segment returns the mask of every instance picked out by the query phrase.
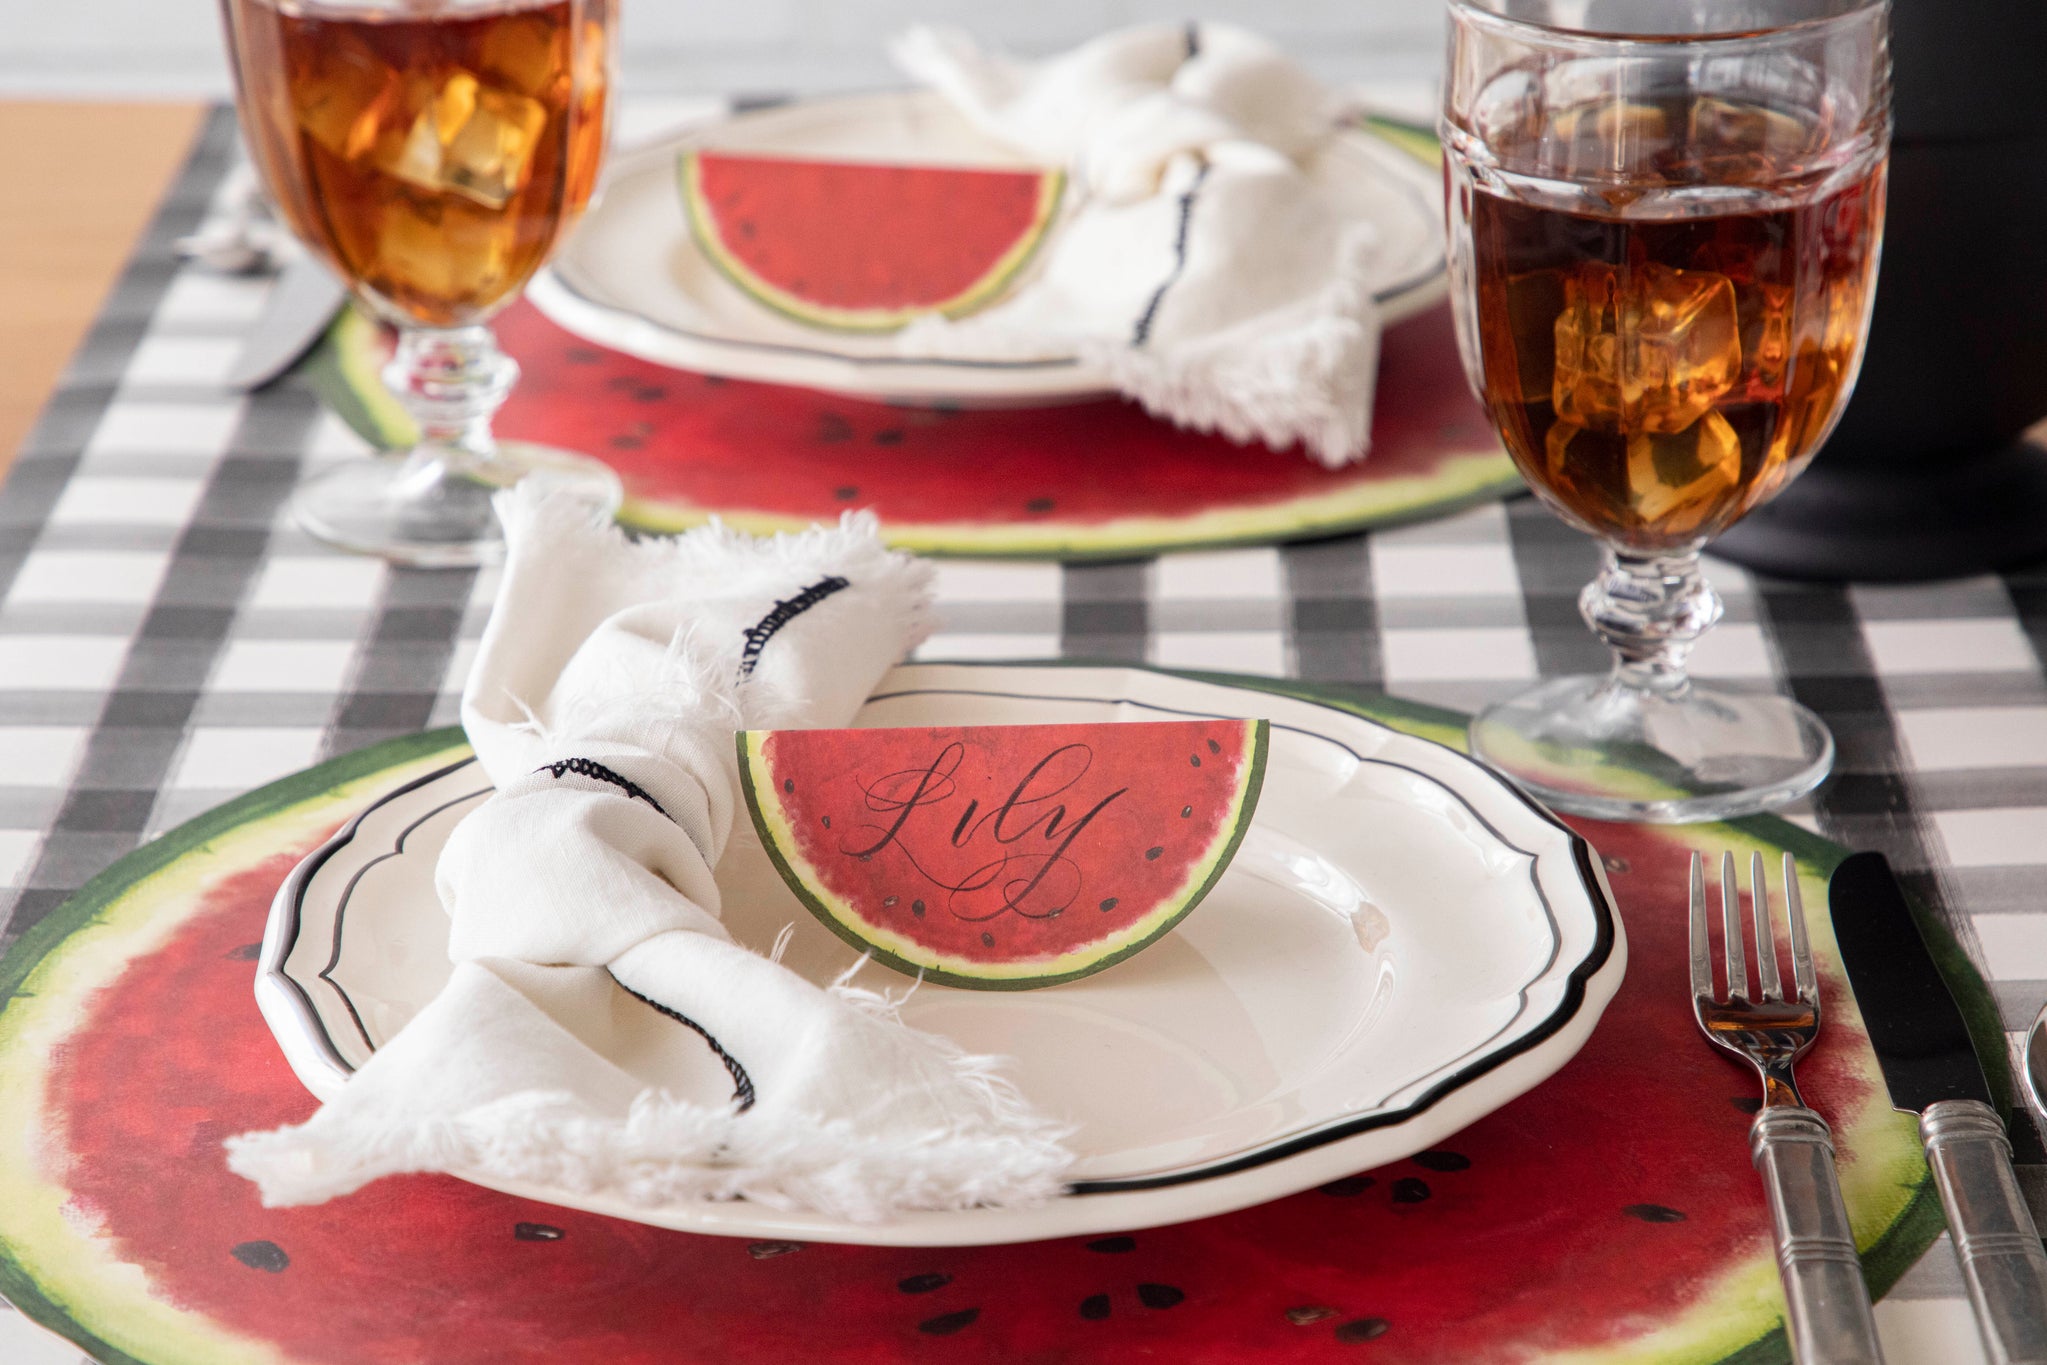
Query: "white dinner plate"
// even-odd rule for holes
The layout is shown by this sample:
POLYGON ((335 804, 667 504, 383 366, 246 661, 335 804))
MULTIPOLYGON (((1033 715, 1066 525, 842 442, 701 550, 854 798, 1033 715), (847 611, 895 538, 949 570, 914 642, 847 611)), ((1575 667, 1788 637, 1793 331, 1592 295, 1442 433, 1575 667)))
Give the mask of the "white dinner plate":
MULTIPOLYGON (((615 158, 601 196, 549 267, 530 284, 527 296, 558 325, 606 347, 690 371, 813 388, 882 401, 918 404, 1031 405, 1100 397, 1112 388, 1097 370, 1069 355, 916 357, 899 354, 888 336, 841 334, 810 328, 766 309, 720 274, 697 246, 686 220, 675 170, 678 153, 693 146, 788 156, 1004 168, 1029 166, 1016 152, 987 137, 930 92, 889 92, 806 101, 753 112, 637 147, 615 158)), ((1376 296, 1388 325, 1430 307, 1446 294, 1439 173, 1365 128, 1356 126, 1333 138, 1311 168, 1353 217, 1372 223, 1378 234, 1376 296)))
MULTIPOLYGON (((1448 749, 1322 704, 1252 688, 1137 669, 986 664, 905 666, 891 673, 855 723, 872 726, 1267 717, 1272 725, 1267 775, 1253 824, 1223 880, 1176 930, 1130 960, 1085 980, 1029 992, 977 992, 924 983, 902 1009, 905 1020, 977 1051, 1004 1055, 1029 1099, 1077 1127, 1072 1192, 1038 1208, 925 1213, 870 1226, 740 1201, 649 1206, 539 1186, 483 1181, 517 1194, 663 1226, 708 1233, 871 1244, 960 1245, 1118 1231, 1223 1213, 1315 1186, 1429 1148, 1552 1074, 1581 1047, 1622 977, 1626 950, 1600 866, 1585 842, 1490 771, 1448 749)), ((491 790, 479 767, 466 759, 383 798, 303 863, 279 890, 265 940, 256 994, 289 1063, 312 1092, 326 1098, 434 995, 448 975, 447 923, 432 886, 436 857, 451 828, 491 790)), ((717 872, 728 924, 738 941, 765 951, 786 924, 796 926, 785 963, 811 980, 827 983, 855 961, 853 951, 800 907, 743 819, 717 872)), ((881 966, 867 967, 868 984, 906 986, 881 966)))

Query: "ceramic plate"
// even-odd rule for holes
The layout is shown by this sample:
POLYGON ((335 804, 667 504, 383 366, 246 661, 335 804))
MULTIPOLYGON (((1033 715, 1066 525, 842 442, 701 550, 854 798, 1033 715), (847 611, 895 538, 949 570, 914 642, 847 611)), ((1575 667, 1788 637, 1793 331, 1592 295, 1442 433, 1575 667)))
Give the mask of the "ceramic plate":
MULTIPOLYGON (((1221 883, 1175 932, 1127 962, 1084 981, 1033 992, 978 992, 923 984, 902 1011, 910 1024, 1013 1059, 1013 1074, 1036 1105, 1077 1125, 1073 1192, 1038 1209, 929 1213, 871 1227, 741 1202, 650 1207, 538 1187, 490 1182, 513 1193, 693 1232, 911 1246, 1004 1242, 1144 1227, 1212 1215, 1283 1196, 1430 1147, 1550 1075, 1579 1049, 1618 985, 1626 956, 1601 869, 1582 840, 1495 775, 1451 750, 1315 703, 1244 687, 1136 669, 916 664, 895 670, 857 718, 860 725, 969 724, 1266 716, 1272 729, 1268 774, 1253 826, 1221 883)), ((328 1096, 439 989, 449 970, 432 869, 447 833, 491 789, 474 761, 459 762, 382 799, 299 867, 280 890, 267 931, 256 994, 292 1068, 316 1095, 328 1096)), ((851 950, 802 910, 743 821, 718 871, 727 923, 741 942, 765 950, 785 924, 797 926, 786 963, 813 981, 829 981, 854 961, 851 950)), ((907 984, 878 966, 867 968, 872 984, 907 984)))
MULTIPOLYGON (((603 195, 553 262, 528 288, 528 297, 560 325, 604 346, 682 369, 905 403, 1043 404, 1101 396, 1110 389, 1101 375, 1069 356, 920 359, 898 355, 888 338, 836 334, 809 328, 763 308, 721 275, 697 248, 686 221, 677 182, 676 156, 691 145, 777 155, 1000 167, 1028 165, 1016 153, 974 129, 935 94, 894 92, 808 101, 747 114, 621 154, 609 172, 603 195)), ((1446 290, 1438 171, 1375 133, 1359 127, 1338 136, 1313 169, 1352 214, 1375 224, 1383 246, 1377 296, 1388 325, 1439 302, 1446 290)))

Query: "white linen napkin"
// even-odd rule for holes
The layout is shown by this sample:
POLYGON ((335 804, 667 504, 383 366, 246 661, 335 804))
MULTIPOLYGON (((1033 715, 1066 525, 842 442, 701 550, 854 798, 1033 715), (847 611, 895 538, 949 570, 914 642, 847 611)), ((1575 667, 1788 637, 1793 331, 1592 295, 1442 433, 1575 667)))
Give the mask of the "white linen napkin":
POLYGON ((1118 389, 1177 425, 1281 447, 1297 444, 1332 468, 1362 458, 1368 446, 1380 323, 1367 275, 1378 244, 1370 225, 1344 215, 1313 171, 1343 112, 1325 88, 1270 43, 1237 27, 1204 22, 1136 27, 1104 36, 1056 59, 1034 64, 985 54, 963 33, 917 26, 895 41, 891 55, 908 75, 940 93, 981 130, 1036 160, 1068 168, 1070 201, 1041 261, 1011 297, 962 319, 922 318, 897 337, 905 354, 1030 356, 1069 351, 1104 369, 1118 389))
POLYGON ((729 939, 712 875, 736 819, 735 728, 845 725, 883 674, 925 635, 930 567, 882 548, 870 519, 760 540, 712 526, 675 539, 631 542, 572 500, 524 486, 498 497, 510 549, 502 585, 464 696, 464 726, 497 792, 455 829, 436 870, 455 969, 444 989, 304 1124, 229 1140, 229 1163, 273 1205, 321 1202, 388 1173, 436 1170, 618 1195, 641 1204, 738 1197, 870 1222, 901 1210, 1030 1203, 1056 1194, 1069 1159, 1061 1129, 1031 1109, 990 1060, 901 1024, 889 999, 843 981, 823 989, 729 939), (680 1098, 670 1090, 719 1095, 714 1104, 680 1098))

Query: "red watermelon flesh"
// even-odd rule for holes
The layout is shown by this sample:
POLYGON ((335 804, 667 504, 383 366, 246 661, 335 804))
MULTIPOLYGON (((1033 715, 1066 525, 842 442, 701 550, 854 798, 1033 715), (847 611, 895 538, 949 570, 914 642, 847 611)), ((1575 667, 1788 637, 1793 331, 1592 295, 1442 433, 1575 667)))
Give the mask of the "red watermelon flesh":
MULTIPOLYGON (((218 873, 171 936, 84 1000, 54 1061, 45 1178, 68 1191, 69 1207, 146 1276, 151 1294, 216 1327, 273 1343, 288 1360, 346 1365, 511 1365, 516 1362, 1059 1361, 1153 1359, 1203 1365, 1344 1359, 1368 1342, 1371 1360, 1406 1365, 1517 1362, 1626 1342, 1690 1308, 1720 1313, 1708 1296, 1730 1266, 1769 1267, 1768 1217, 1745 1148, 1754 1084, 1700 1042, 1686 1007, 1685 851, 1672 832, 1585 824, 1606 856, 1631 944, 1631 970, 1590 1043, 1553 1079, 1459 1134, 1445 1148, 1237 1214, 1122 1236, 960 1249, 880 1249, 694 1237, 520 1200, 440 1177, 393 1178, 323 1206, 267 1210, 221 1160, 228 1133, 303 1120, 314 1107, 279 1057, 249 995, 250 964, 274 889, 298 850, 218 873)), ((1848 1171, 1861 1133, 1843 1122, 1870 1086, 1866 1042, 1846 1019, 1832 1021, 1800 1072, 1809 1097, 1838 1124, 1848 1171)), ((1821 977, 1830 1000, 1847 997, 1830 964, 1821 977)))
MULTIPOLYGON (((1183 523, 1210 518, 1198 531, 1213 541, 1235 538, 1239 521, 1267 536, 1354 523, 1362 508, 1383 511, 1372 489, 1441 475, 1447 462, 1501 460, 1497 439, 1468 391, 1447 308, 1389 328, 1383 347, 1370 456, 1347 470, 1326 470, 1296 450, 1273 450, 1177 429, 1117 400, 1041 408, 962 411, 895 407, 786 387, 689 374, 599 348, 571 335, 522 302, 496 323, 503 345, 525 368, 495 425, 501 436, 590 451, 618 470, 627 487, 629 519, 654 527, 678 527, 714 512, 798 525, 866 506, 911 545, 970 537, 990 550, 1085 549, 1097 539, 1127 549, 1135 542, 1115 524, 1131 517, 1183 523)), ((1504 485, 1488 472, 1474 486, 1495 493, 1504 485)), ((1148 534, 1170 540, 1169 526, 1148 534)))
POLYGON ((1261 720, 742 731, 737 744, 744 797, 764 846, 787 883, 814 916, 851 945, 908 974, 970 989, 1027 989, 1080 979, 1130 957, 1173 928, 1220 880, 1250 824, 1264 776, 1269 727, 1261 720))
POLYGON ((1056 170, 1004 170, 815 160, 696 151, 681 158, 682 189, 690 226, 701 249, 728 278, 764 305, 810 325, 845 330, 890 331, 923 314, 963 315, 995 299, 1025 265, 1047 232, 1061 196, 1065 177, 1056 170))
MULTIPOLYGON (((682 372, 606 349, 572 335, 521 301, 493 324, 523 373, 494 424, 499 435, 593 453, 618 470, 627 490, 624 520, 647 529, 678 530, 717 514, 751 531, 796 527, 861 507, 876 510, 892 543, 946 554, 1112 556, 1179 546, 1286 539, 1437 512, 1520 487, 1517 477, 1465 383, 1447 308, 1390 327, 1384 341, 1370 457, 1344 470, 1328 471, 1302 455, 1180 430, 1118 400, 1006 411, 901 408, 810 391, 682 372)), ((411 440, 375 379, 385 344, 360 314, 348 313, 315 357, 310 376, 358 427, 387 447, 411 440)))

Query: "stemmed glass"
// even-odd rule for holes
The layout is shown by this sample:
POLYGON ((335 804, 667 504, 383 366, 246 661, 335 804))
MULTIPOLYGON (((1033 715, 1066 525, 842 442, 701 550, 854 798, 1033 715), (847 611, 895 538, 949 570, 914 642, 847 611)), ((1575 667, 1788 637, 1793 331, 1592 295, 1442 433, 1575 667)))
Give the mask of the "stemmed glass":
POLYGON ((501 556, 503 541, 489 504, 494 490, 530 475, 573 489, 610 511, 619 504, 619 483, 608 467, 583 455, 493 441, 489 423, 517 377, 517 365, 499 350, 485 321, 520 290, 589 201, 606 144, 614 0, 221 0, 251 151, 285 219, 379 317, 400 329, 396 355, 382 377, 419 425, 420 440, 404 455, 350 461, 300 486, 291 505, 300 525, 327 542, 418 566, 468 566, 501 556))
POLYGON ((1616 655, 1611 674, 1556 680, 1484 711, 1471 724, 1472 750, 1557 808, 1606 818, 1681 821, 1723 818, 1776 806, 1816 787, 1831 767, 1834 743, 1819 719, 1788 698, 1712 690, 1689 678, 1686 657, 1723 608, 1699 569, 1702 546, 1797 475, 1824 440, 1851 392, 1860 362, 1878 264, 1890 124, 1887 0, 1450 0, 1449 65, 1443 119, 1455 316, 1467 373, 1523 476, 1552 512, 1605 543, 1605 568, 1580 597, 1581 614, 1616 655))

